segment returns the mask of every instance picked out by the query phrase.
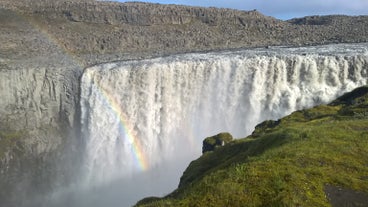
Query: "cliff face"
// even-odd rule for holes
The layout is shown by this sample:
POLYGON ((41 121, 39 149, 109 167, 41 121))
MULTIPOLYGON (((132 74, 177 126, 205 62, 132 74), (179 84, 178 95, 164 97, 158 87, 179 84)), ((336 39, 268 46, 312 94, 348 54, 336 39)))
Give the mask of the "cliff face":
MULTIPOLYGON (((68 77, 67 71, 60 71, 50 68, 30 68, 32 69, 4 70, 0 70, 0 79, 2 87, 1 94, 2 98, 0 102, 1 108, 1 117, 0 121, 3 129, 10 128, 14 130, 26 130, 30 133, 44 127, 59 127, 64 126, 72 127, 74 122, 74 109, 76 106, 72 94, 78 91, 73 91, 73 83, 69 83, 73 80, 73 77, 68 77)), ((40 143, 35 142, 36 146, 31 150, 40 153, 52 149, 54 145, 60 144, 61 140, 49 140, 46 138, 41 140, 49 144, 43 145, 40 143)), ((34 140, 27 140, 31 146, 34 140)))
MULTIPOLYGON (((5 42, 1 45, 0 54, 0 93, 2 97, 0 100, 0 124, 2 130, 13 130, 18 131, 25 130, 30 134, 35 135, 29 137, 38 137, 38 132, 44 128, 72 128, 75 123, 76 110, 78 102, 78 79, 81 73, 81 67, 68 56, 59 47, 52 42, 38 29, 25 20, 24 18, 13 12, 5 10, 1 10, 0 16, 2 28, 0 36, 5 42)), ((45 137, 39 138, 27 140, 27 145, 34 147, 31 151, 39 154, 55 147, 49 145, 56 145, 62 141, 49 140, 45 137), (41 142, 50 142, 44 146, 41 142)))
MULTIPOLYGON (((45 175, 44 171, 56 171, 63 168, 60 163, 64 156, 66 146, 76 141, 76 136, 78 132, 77 126, 79 122, 78 115, 78 98, 79 90, 78 81, 81 71, 78 66, 68 65, 32 65, 33 58, 22 63, 17 62, 15 68, 0 70, 0 92, 1 96, 0 103, 0 156, 1 166, 0 185, 4 186, 4 182, 9 185, 8 190, 12 193, 4 199, 1 191, 0 198, 4 203, 8 199, 18 200, 27 188, 34 188, 39 189, 43 184, 43 180, 36 184, 27 182, 33 181, 38 175, 45 175), (15 183, 22 183, 22 188, 12 189, 15 183)), ((56 58, 62 58, 61 55, 56 58)), ((43 179, 47 180, 46 176, 43 179)))
POLYGON ((21 206, 25 196, 31 197, 39 191, 47 190, 50 186, 43 185, 63 177, 64 171, 60 161, 65 159, 65 147, 75 141, 76 134, 79 132, 74 129, 79 122, 77 116, 79 87, 78 82, 82 69, 81 65, 77 64, 70 56, 37 27, 26 18, 10 10, 0 9, 0 23, 1 27, 0 36, 1 41, 0 52, 0 166, 0 184, 4 190, 0 191, 1 204, 21 206))

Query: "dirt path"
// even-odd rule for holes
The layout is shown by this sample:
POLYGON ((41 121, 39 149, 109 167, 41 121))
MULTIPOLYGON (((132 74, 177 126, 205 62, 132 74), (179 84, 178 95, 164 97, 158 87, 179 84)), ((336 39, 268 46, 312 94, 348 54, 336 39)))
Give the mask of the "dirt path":
POLYGON ((368 207, 368 194, 361 192, 355 191, 350 189, 327 185, 325 188, 325 192, 332 206, 333 207, 368 207))

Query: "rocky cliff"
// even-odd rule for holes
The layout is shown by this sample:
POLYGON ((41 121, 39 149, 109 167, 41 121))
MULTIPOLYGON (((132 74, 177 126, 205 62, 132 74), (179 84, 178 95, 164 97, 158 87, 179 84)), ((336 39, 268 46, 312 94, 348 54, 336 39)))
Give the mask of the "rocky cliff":
POLYGON ((78 81, 82 71, 82 66, 74 61, 67 53, 51 40, 40 28, 36 26, 25 17, 13 11, 6 9, 0 9, 1 40, 0 53, 0 152, 1 167, 0 184, 4 190, 0 190, 0 199, 3 204, 12 203, 8 206, 16 205, 21 206, 26 196, 32 196, 32 192, 48 190, 50 186, 45 187, 43 183, 50 182, 56 178, 47 175, 53 175, 61 178, 66 175, 62 172, 63 167, 52 161, 65 159, 65 146, 74 141, 78 131, 74 130, 79 122, 77 113, 79 100, 79 86, 78 81))

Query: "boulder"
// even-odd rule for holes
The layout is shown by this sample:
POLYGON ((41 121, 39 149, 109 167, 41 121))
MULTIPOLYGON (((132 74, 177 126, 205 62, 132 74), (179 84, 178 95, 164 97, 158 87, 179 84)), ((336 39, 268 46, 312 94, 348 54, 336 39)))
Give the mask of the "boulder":
POLYGON ((228 143, 232 141, 233 139, 232 135, 230 133, 224 132, 225 133, 220 133, 216 135, 211 137, 206 137, 208 138, 204 139, 202 149, 202 153, 213 151, 217 148, 223 146, 228 143))

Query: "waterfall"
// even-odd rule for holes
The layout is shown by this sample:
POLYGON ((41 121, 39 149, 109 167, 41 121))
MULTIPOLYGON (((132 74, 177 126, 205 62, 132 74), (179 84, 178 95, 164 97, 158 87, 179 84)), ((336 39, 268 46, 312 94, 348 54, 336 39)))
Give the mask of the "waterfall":
MULTIPOLYGON (((84 157, 85 167, 84 177, 87 183, 94 186, 105 185, 124 178, 133 179, 132 183, 126 182, 126 188, 134 185, 134 175, 152 175, 144 184, 148 185, 156 179, 164 181, 171 172, 177 182, 164 184, 158 183, 152 185, 152 193, 162 195, 175 187, 183 170, 190 161, 200 155, 202 141, 205 137, 226 131, 239 138, 249 135, 258 123, 267 119, 277 119, 297 110, 332 101, 336 97, 359 86, 367 84, 368 70, 368 56, 366 43, 358 45, 340 45, 305 48, 277 48, 177 55, 152 59, 111 63, 94 66, 85 70, 81 83, 81 118, 85 143, 84 157), (168 185, 161 191, 156 189, 161 185, 168 185)), ((143 198, 143 194, 136 198, 143 198)))

